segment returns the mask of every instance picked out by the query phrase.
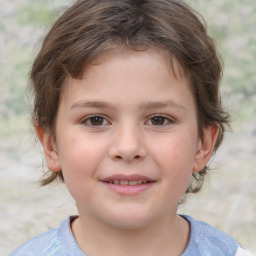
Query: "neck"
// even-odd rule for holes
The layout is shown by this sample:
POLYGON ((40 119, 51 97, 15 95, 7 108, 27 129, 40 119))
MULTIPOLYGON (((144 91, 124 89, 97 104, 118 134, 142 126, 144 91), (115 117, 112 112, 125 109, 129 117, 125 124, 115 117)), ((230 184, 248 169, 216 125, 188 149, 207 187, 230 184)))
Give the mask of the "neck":
POLYGON ((174 256, 181 255, 186 248, 189 238, 189 223, 183 218, 176 215, 172 217, 168 216, 143 227, 131 229, 127 229, 115 227, 112 226, 93 218, 89 218, 80 214, 80 217, 73 222, 72 227, 72 231, 79 246, 84 253, 91 256, 97 255, 116 256, 128 256, 132 255, 149 256, 153 255, 164 256, 174 256))

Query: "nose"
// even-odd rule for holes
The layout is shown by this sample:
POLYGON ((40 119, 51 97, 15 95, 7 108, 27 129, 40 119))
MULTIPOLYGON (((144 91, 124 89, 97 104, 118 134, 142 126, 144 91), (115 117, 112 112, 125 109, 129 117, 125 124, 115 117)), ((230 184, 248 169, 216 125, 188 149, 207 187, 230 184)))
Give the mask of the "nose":
POLYGON ((145 158, 146 156, 146 152, 145 147, 143 141, 143 136, 141 133, 140 129, 130 125, 130 126, 121 127, 117 129, 116 129, 113 140, 112 140, 109 152, 110 157, 114 160, 123 160, 128 162, 130 161, 137 160, 141 160, 145 158))

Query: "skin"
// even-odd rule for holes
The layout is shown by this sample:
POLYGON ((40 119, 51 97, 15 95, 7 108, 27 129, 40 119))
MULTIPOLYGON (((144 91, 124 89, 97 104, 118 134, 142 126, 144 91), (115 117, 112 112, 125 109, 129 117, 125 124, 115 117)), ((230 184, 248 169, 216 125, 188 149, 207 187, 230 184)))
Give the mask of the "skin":
POLYGON ((204 137, 203 142, 198 135, 195 103, 190 87, 190 81, 176 59, 172 57, 172 63, 158 50, 149 50, 138 52, 127 50, 103 58, 98 64, 87 67, 82 78, 78 80, 70 78, 66 79, 61 96, 56 123, 56 139, 40 127, 36 127, 38 136, 43 146, 48 168, 55 172, 62 170, 67 187, 77 204, 79 216, 72 224, 72 230, 80 249, 89 255, 180 255, 186 248, 189 238, 189 223, 183 218, 176 215, 178 202, 188 187, 192 172, 198 172, 205 166, 211 155, 218 131, 215 126, 204 127, 204 137), (129 189, 124 193, 115 192, 104 180, 113 175, 124 175, 128 177, 132 175, 142 175, 151 180, 150 186, 141 192, 131 194, 129 189))

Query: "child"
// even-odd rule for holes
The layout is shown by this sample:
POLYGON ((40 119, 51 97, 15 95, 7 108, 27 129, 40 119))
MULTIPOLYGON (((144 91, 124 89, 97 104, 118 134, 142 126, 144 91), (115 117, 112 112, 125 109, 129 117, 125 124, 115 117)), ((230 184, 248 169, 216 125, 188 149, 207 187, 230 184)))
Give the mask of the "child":
POLYGON ((206 29, 194 13, 182 0, 80 0, 67 10, 57 21, 49 32, 33 65, 31 73, 32 85, 35 97, 33 119, 37 135, 43 147, 49 173, 47 177, 43 176, 42 185, 47 185, 58 179, 64 182, 76 202, 79 216, 72 216, 62 222, 61 226, 30 240, 10 255, 60 256, 69 255, 106 256, 154 255, 163 256, 216 255, 220 256, 249 255, 238 243, 226 234, 202 222, 197 221, 189 216, 181 216, 176 214, 179 201, 185 194, 199 192, 207 170, 207 162, 220 145, 228 120, 228 115, 222 108, 219 93, 219 87, 222 69, 213 41, 206 33, 206 29))

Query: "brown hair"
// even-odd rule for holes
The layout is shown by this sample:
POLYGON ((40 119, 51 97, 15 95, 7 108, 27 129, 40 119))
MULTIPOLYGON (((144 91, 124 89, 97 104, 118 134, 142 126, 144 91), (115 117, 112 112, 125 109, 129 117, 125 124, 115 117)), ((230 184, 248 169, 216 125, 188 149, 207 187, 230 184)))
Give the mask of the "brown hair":
MULTIPOLYGON (((54 135, 54 125, 57 114, 62 85, 67 76, 80 79, 85 67, 103 53, 124 48, 130 48, 136 50, 141 50, 151 48, 161 48, 177 58, 184 69, 191 77, 192 87, 197 109, 198 126, 199 136, 203 138, 203 128, 209 125, 217 125, 219 129, 218 139, 214 149, 214 153, 222 142, 225 127, 228 123, 228 114, 222 110, 219 87, 222 71, 222 67, 213 40, 208 36, 205 24, 201 22, 202 18, 181 0, 79 0, 64 13, 54 24, 45 39, 41 49, 32 67, 31 76, 31 83, 35 98, 34 106, 33 121, 46 130, 54 135)), ((198 173, 193 173, 193 179, 186 193, 199 191, 201 187, 208 168, 206 167, 198 173)), ((42 180, 41 184, 46 185, 58 178, 64 182, 62 172, 49 172, 42 180)))

